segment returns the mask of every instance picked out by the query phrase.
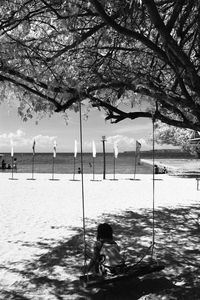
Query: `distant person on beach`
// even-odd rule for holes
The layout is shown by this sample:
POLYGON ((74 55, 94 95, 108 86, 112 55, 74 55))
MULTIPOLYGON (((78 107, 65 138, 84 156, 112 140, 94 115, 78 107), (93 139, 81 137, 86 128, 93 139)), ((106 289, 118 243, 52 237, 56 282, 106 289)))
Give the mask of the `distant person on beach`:
POLYGON ((159 169, 158 165, 154 165, 154 172, 155 174, 159 174, 159 169))
POLYGON ((6 163, 4 159, 2 161, 2 168, 3 170, 6 169, 6 163))
POLYGON ((104 224, 99 224, 97 228, 97 240, 94 245, 93 250, 93 255, 87 267, 87 272, 91 271, 94 273, 106 274, 108 271, 118 273, 121 271, 124 266, 124 260, 121 254, 120 253, 120 249, 116 242, 114 241, 113 236, 113 231, 112 227, 108 224, 106 223, 102 223, 104 224))
POLYGON ((13 169, 17 169, 17 158, 14 158, 13 163, 13 169))
POLYGON ((166 166, 165 168, 164 166, 163 171, 164 174, 168 173, 166 166))

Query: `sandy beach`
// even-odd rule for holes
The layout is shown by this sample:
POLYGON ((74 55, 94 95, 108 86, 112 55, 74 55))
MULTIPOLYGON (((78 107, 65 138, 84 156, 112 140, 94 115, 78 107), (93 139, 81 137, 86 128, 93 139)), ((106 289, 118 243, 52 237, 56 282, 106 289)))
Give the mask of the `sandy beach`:
MULTIPOLYGON (((24 299, 43 300, 70 299, 200 299, 200 252, 199 248, 200 238, 199 207, 200 193, 197 189, 196 178, 179 178, 166 175, 157 175, 154 182, 155 218, 155 258, 165 264, 166 268, 162 272, 145 277, 135 289, 132 284, 124 289, 120 285, 116 288, 111 287, 95 291, 87 291, 82 289, 79 282, 80 269, 83 263, 82 196, 80 175, 76 175, 76 181, 72 181, 72 175, 56 174, 55 180, 51 180, 51 174, 34 174, 35 180, 27 180, 31 175, 14 173, 14 180, 10 180, 11 174, 0 174, 1 183, 0 200, 1 219, 0 242, 0 299, 24 299)), ((136 175, 136 180, 129 174, 117 175, 114 181, 112 175, 107 175, 106 180, 102 180, 102 175, 96 175, 96 181, 92 181, 92 175, 88 174, 84 176, 84 192, 87 241, 90 245, 95 239, 95 230, 99 222, 108 222, 113 225, 116 239, 130 262, 135 262, 145 253, 152 240, 152 220, 153 186, 152 175, 136 175)))

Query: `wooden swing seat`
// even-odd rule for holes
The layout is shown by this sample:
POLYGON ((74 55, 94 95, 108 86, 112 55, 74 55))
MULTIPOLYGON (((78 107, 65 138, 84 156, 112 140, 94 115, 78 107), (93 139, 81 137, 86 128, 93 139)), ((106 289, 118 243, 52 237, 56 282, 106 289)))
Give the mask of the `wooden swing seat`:
POLYGON ((80 276, 80 280, 84 287, 89 288, 95 287, 99 287, 104 285, 113 283, 127 281, 127 279, 137 278, 138 277, 146 275, 151 273, 160 271, 164 269, 164 265, 154 264, 146 264, 148 265, 140 266, 129 266, 123 273, 115 275, 98 275, 91 274, 80 276))

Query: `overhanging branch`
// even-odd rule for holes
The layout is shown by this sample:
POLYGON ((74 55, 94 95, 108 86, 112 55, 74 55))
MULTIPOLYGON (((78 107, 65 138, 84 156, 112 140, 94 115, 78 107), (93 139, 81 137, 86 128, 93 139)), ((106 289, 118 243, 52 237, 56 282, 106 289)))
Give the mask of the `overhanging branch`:
POLYGON ((143 35, 142 35, 137 32, 124 27, 115 22, 115 20, 108 15, 101 4, 98 0, 90 0, 91 4, 92 3, 96 10, 104 21, 115 30, 119 33, 125 36, 131 37, 136 40, 140 41, 142 43, 148 48, 152 50, 154 52, 159 56, 159 58, 170 65, 170 60, 169 62, 168 58, 164 52, 155 44, 143 35))
POLYGON ((16 80, 12 78, 7 77, 2 75, 0 75, 0 81, 6 81, 12 83, 16 86, 22 87, 25 90, 29 92, 34 95, 46 100, 51 103, 55 106, 57 110, 61 111, 62 110, 62 106, 53 98, 44 94, 39 91, 32 88, 24 84, 19 82, 16 80))

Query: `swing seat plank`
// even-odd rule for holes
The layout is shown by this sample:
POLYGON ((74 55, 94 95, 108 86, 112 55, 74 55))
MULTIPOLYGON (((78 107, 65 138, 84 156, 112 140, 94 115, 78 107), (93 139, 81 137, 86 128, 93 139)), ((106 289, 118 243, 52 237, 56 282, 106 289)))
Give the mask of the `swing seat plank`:
POLYGON ((127 280, 128 279, 136 278, 142 276, 155 272, 161 271, 165 268, 164 265, 144 265, 146 266, 141 266, 136 268, 135 266, 131 267, 132 266, 128 267, 128 269, 127 273, 122 273, 117 275, 109 276, 103 276, 90 274, 86 275, 80 276, 80 280, 84 286, 85 287, 89 288, 96 287, 120 281, 122 282, 127 280))

